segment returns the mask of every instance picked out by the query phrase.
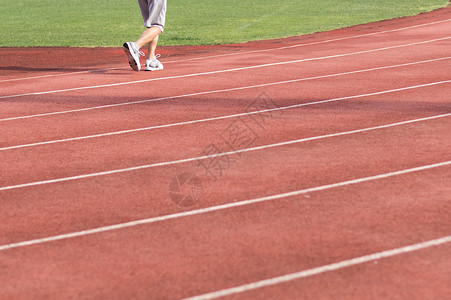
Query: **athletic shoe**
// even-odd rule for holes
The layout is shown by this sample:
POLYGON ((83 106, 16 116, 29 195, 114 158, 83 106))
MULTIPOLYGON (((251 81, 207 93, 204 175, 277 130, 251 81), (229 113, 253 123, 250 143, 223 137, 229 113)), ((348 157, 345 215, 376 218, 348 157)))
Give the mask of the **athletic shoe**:
POLYGON ((136 71, 140 71, 141 69, 140 60, 139 55, 144 56, 145 54, 139 50, 138 46, 133 42, 127 42, 123 44, 124 53, 125 52, 127 54, 129 62, 130 67, 134 70, 136 71))
POLYGON ((163 68, 163 64, 156 58, 158 58, 161 56, 158 54, 155 59, 151 60, 150 59, 146 60, 145 71, 151 71, 162 70, 163 68))

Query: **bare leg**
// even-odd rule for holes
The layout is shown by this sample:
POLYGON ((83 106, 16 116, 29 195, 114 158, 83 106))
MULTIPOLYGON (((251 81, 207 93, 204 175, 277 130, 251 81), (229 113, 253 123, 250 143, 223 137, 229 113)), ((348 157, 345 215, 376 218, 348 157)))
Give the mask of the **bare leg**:
POLYGON ((148 45, 148 59, 152 59, 151 60, 156 58, 156 54, 155 53, 159 37, 160 36, 156 36, 148 45))
POLYGON ((139 39, 135 42, 139 49, 143 47, 146 44, 151 42, 156 38, 157 38, 161 31, 158 27, 152 27, 147 29, 146 29, 142 34, 139 39))

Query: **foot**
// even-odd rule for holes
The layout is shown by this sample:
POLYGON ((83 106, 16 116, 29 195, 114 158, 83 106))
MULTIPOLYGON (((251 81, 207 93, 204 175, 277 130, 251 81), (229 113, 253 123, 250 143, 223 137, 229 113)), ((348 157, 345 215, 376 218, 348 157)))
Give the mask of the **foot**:
POLYGON ((149 59, 146 61, 145 70, 147 71, 151 71, 162 70, 163 68, 163 64, 157 59, 159 56, 158 54, 155 59, 149 59))
POLYGON ((123 49, 126 54, 127 54, 130 67, 134 70, 136 71, 140 71, 141 69, 140 60, 139 56, 141 55, 144 56, 144 53, 140 52, 138 46, 133 42, 127 42, 123 44, 123 49))

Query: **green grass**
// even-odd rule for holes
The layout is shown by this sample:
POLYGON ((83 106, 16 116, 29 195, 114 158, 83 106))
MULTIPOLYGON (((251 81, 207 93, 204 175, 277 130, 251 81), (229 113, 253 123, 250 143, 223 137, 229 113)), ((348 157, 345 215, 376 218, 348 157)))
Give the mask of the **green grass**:
MULTIPOLYGON (((168 0, 168 8, 166 29, 160 40, 160 45, 189 45, 233 43, 264 39, 292 36, 333 29, 380 20, 416 14, 446 6, 449 0, 292 0, 168 0)), ((0 0, 0 46, 7 47, 20 46, 120 46, 124 41, 135 40, 143 30, 142 20, 137 2, 133 0, 74 0, 66 1, 44 0, 0 0)))

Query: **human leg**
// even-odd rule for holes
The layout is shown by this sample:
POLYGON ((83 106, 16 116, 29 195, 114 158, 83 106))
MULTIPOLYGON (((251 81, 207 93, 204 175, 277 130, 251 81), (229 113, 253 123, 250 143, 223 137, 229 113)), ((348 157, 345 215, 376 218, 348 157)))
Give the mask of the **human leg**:
POLYGON ((156 38, 155 46, 154 46, 156 49, 156 44, 158 41, 158 37, 161 32, 162 32, 160 28, 156 27, 151 27, 149 28, 148 28, 143 32, 139 38, 135 43, 138 47, 139 49, 142 48, 145 44, 152 43, 156 38))
MULTIPOLYGON (((125 53, 126 53, 129 59, 129 63, 132 68, 137 71, 141 70, 139 59, 140 51, 138 50, 148 43, 149 54, 148 61, 152 61, 152 65, 154 66, 156 61, 159 69, 162 69, 162 64, 156 60, 155 52, 158 41, 158 37, 164 30, 167 0, 138 0, 144 22, 144 24, 147 28, 135 42, 128 42, 123 45, 125 53)), ((146 71, 148 65, 146 61, 146 71)))
POLYGON ((128 42, 123 45, 124 50, 127 55, 129 60, 129 64, 133 70, 138 71, 141 69, 139 58, 141 52, 139 51, 145 44, 149 44, 149 59, 155 59, 155 52, 158 41, 158 37, 162 30, 158 27, 150 27, 144 31, 136 42, 128 42))
POLYGON ((157 36, 149 43, 148 44, 148 59, 155 59, 156 57, 156 53, 155 55, 157 45, 158 43, 159 36, 157 36))
POLYGON ((148 58, 146 62, 145 69, 147 71, 163 70, 163 64, 160 62, 158 60, 159 55, 156 55, 155 53, 158 41, 158 36, 152 40, 148 45, 148 58))

